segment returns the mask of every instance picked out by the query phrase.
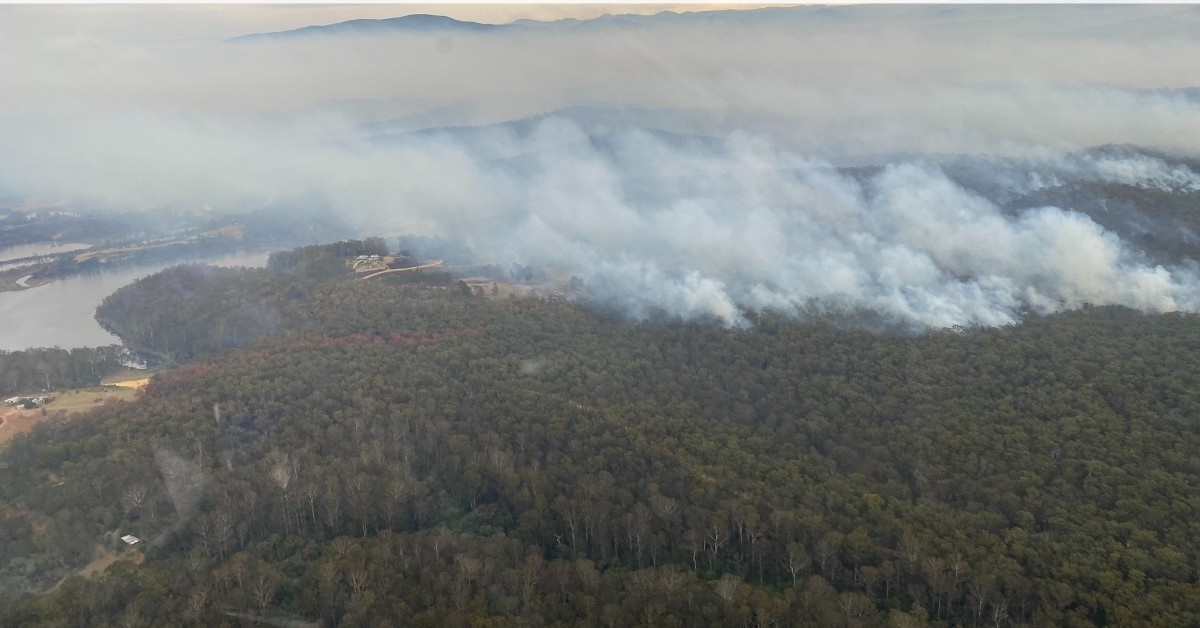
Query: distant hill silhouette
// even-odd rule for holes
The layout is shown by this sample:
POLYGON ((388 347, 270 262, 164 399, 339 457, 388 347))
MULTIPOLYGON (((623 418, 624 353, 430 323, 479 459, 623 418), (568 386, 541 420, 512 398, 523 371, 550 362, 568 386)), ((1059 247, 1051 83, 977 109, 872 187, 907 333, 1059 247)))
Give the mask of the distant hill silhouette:
POLYGON ((958 6, 936 5, 882 5, 832 6, 808 6, 686 12, 663 11, 652 15, 608 14, 585 20, 571 18, 552 21, 522 19, 503 24, 481 23, 428 14, 416 14, 384 19, 358 19, 326 25, 314 25, 286 31, 248 34, 228 40, 233 43, 303 39, 314 36, 404 34, 479 34, 557 32, 597 32, 673 26, 714 25, 724 27, 783 25, 797 33, 835 31, 841 29, 904 24, 932 34, 945 32, 967 37, 976 32, 994 33, 998 28, 1014 35, 1034 37, 1123 39, 1141 41, 1200 38, 1200 7, 1171 5, 1155 6, 1106 5, 1091 7, 1085 14, 1076 7, 1048 5, 980 5, 958 6))
POLYGON ((301 38, 316 36, 355 35, 397 33, 483 33, 504 30, 526 30, 528 26, 513 24, 504 24, 500 25, 458 20, 445 16, 425 14, 414 14, 394 18, 378 19, 357 19, 326 25, 314 25, 286 31, 248 34, 227 40, 231 43, 245 43, 258 41, 301 38))

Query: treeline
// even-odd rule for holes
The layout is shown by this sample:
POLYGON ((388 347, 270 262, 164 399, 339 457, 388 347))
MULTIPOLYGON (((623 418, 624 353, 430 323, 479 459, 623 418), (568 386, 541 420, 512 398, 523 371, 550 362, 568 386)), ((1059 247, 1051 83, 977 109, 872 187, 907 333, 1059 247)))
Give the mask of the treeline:
POLYGON ((122 349, 117 345, 95 348, 77 348, 69 350, 58 348, 40 348, 14 352, 0 351, 0 395, 5 396, 53 389, 72 388, 98 385, 103 376, 120 368, 122 349))
POLYGON ((285 310, 289 304, 305 297, 323 282, 351 275, 346 260, 357 255, 386 253, 387 247, 381 238, 350 240, 323 245, 316 245, 270 254, 266 269, 213 267, 204 265, 182 265, 171 268, 124 287, 104 299, 97 309, 96 319, 104 328, 120 337, 127 346, 178 363, 226 350, 249 346, 262 339, 282 332, 285 327, 285 310))
MULTIPOLYGON (((134 350, 151 353, 177 363, 253 345, 260 340, 294 329, 321 328, 354 331, 373 328, 372 321, 392 317, 390 304, 375 304, 375 309, 366 310, 347 293, 346 282, 355 275, 346 262, 358 255, 387 254, 387 246, 381 237, 305 247, 271 254, 266 269, 224 268, 196 265, 176 266, 124 287, 104 299, 95 313, 98 322, 134 350)), ((449 274, 435 271, 401 274, 384 279, 389 285, 414 284, 446 287, 456 282, 449 274)), ((456 286, 458 292, 471 292, 464 284, 456 286)))
MULTIPOLYGON (((97 544, 118 547, 121 533, 145 538, 146 564, 118 563, 97 579, 69 578, 53 591, 0 603, 0 625, 222 625, 297 620, 332 625, 882 625, 1195 625, 1200 622, 1200 538, 1194 532, 1199 509, 1200 319, 1190 315, 1147 316, 1111 307, 1038 318, 1007 328, 892 336, 758 314, 753 328, 734 330, 680 323, 630 324, 562 303, 475 297, 399 274, 372 282, 329 281, 289 304, 283 335, 157 377, 137 403, 97 410, 91 419, 42 427, 2 453, 0 591, 41 590, 90 560, 97 544)), ((231 279, 249 294, 258 277, 243 273, 231 279)))

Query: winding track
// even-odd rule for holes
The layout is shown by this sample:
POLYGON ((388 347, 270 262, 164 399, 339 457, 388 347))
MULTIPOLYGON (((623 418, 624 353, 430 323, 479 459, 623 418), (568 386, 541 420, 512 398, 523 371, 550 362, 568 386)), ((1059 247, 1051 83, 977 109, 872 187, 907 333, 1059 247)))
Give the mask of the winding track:
POLYGON ((385 274, 409 271, 414 271, 439 266, 444 262, 441 258, 432 262, 416 266, 404 268, 383 270, 358 278, 358 281, 362 281, 385 274))

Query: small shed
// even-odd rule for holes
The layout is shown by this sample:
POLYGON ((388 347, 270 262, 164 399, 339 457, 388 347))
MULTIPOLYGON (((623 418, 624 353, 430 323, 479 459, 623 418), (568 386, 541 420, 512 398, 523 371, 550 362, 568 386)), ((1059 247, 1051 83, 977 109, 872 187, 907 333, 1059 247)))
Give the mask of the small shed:
POLYGON ((130 546, 136 545, 137 543, 142 542, 140 538, 133 535, 125 535, 121 537, 121 540, 130 546))

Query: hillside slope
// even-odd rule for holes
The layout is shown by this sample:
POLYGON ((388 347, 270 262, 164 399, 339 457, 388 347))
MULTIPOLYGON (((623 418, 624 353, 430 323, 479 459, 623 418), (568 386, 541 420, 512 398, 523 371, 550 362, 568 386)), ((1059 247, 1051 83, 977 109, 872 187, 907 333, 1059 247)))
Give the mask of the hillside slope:
MULTIPOLYGON (((1200 319, 1192 315, 1147 316, 1111 307, 1032 319, 1019 326, 899 336, 759 315, 749 330, 673 322, 627 323, 566 303, 472 295, 441 275, 402 274, 359 283, 334 274, 292 274, 302 291, 260 294, 262 270, 211 274, 234 294, 282 305, 272 335, 156 377, 139 402, 98 410, 91 420, 44 426, 0 453, 0 591, 40 590, 90 560, 95 542, 115 547, 127 532, 144 538, 145 563, 118 562, 95 578, 69 577, 51 593, 5 600, 0 625, 233 625, 286 619, 324 625, 779 625, 1190 625, 1200 621, 1197 580, 1200 448, 1200 319)), ((190 307, 175 294, 145 307, 190 307)))

